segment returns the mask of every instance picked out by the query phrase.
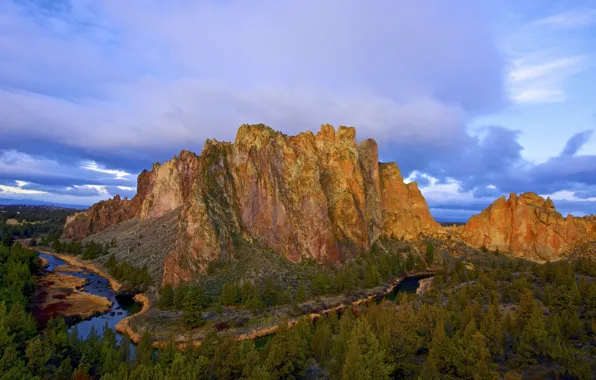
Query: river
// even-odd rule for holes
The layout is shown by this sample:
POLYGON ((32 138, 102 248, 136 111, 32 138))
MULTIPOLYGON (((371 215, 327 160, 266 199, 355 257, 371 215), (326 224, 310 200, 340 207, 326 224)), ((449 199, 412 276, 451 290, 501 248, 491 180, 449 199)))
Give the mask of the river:
MULTIPOLYGON (((379 303, 385 300, 391 301, 395 301, 400 293, 405 293, 416 294, 421 280, 431 277, 433 277, 433 274, 423 274, 419 275, 415 275, 407 278, 402 281, 388 294, 377 299, 376 302, 379 303)), ((255 346, 258 350, 263 349, 267 344, 276 334, 270 334, 258 338, 254 340, 255 346)))
MULTIPOLYGON (((128 316, 141 311, 142 305, 128 296, 117 296, 115 291, 111 287, 109 281, 105 278, 79 267, 82 272, 69 272, 64 274, 86 279, 87 283, 83 289, 84 292, 104 297, 113 303, 109 311, 101 315, 97 316, 71 324, 70 331, 76 327, 79 335, 82 339, 86 339, 94 327, 98 335, 102 335, 106 322, 108 327, 114 330, 117 323, 128 316)), ((56 267, 67 264, 65 261, 54 256, 42 253, 38 253, 41 258, 47 260, 48 264, 45 270, 53 273, 56 267)), ((116 332, 118 341, 122 339, 122 334, 116 332)))

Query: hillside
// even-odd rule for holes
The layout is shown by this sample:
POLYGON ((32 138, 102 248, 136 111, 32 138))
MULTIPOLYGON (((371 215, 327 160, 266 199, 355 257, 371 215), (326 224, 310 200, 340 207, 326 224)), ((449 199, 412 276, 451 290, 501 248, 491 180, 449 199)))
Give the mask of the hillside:
MULTIPOLYGON (((63 235, 63 239, 81 239, 105 231, 127 221, 127 230, 156 219, 176 221, 176 228, 165 227, 159 231, 163 241, 176 241, 164 261, 163 282, 173 284, 195 278, 199 272, 204 274, 210 262, 234 257, 241 240, 278 253, 290 261, 313 260, 321 264, 339 262, 369 251, 373 243, 382 236, 409 240, 417 238, 420 233, 440 229, 439 225, 431 216, 424 198, 415 183, 405 184, 396 163, 379 163, 376 141, 368 139, 357 144, 355 128, 339 127, 336 131, 331 125, 324 125, 316 135, 310 132, 288 136, 263 125, 242 125, 233 143, 207 140, 200 156, 184 151, 164 164, 154 164, 151 171, 144 171, 139 175, 137 195, 129 200, 118 197, 98 203, 86 211, 68 218, 63 235)), ((118 240, 130 233, 121 229, 121 233, 113 236, 118 240)), ((147 237, 155 233, 141 233, 147 237)))

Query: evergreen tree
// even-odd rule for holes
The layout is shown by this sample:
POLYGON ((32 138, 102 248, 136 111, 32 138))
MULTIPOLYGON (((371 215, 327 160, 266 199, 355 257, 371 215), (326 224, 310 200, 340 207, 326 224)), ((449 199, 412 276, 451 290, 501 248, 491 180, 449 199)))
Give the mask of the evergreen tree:
POLYGON ((273 378, 294 379, 300 378, 304 371, 306 363, 306 358, 303 343, 297 330, 288 328, 288 321, 284 318, 280 323, 277 332, 275 336, 269 344, 268 355, 265 364, 266 369, 272 374, 273 378))
POLYGON ((182 320, 185 328, 189 329, 193 329, 202 326, 205 322, 202 317, 201 296, 198 291, 189 291, 186 295, 184 303, 184 312, 182 320))
POLYGON ((435 249, 433 244, 429 243, 426 248, 426 254, 425 259, 426 257, 426 262, 427 266, 431 266, 434 262, 434 251, 435 249))
MULTIPOLYGON (((306 290, 302 282, 298 285, 298 287, 296 291, 296 301, 300 303, 301 303, 307 300, 306 294, 306 290)), ((596 308, 595 306, 595 311, 596 309, 596 308)), ((595 294, 596 296, 596 291, 595 294)), ((596 302, 595 304, 596 307, 596 305, 596 302)), ((595 300, 596 301, 596 297, 595 300)))
POLYGON ((355 326, 350 335, 347 352, 342 372, 342 379, 348 380, 355 379, 388 379, 393 367, 385 363, 385 354, 380 348, 379 343, 368 322, 364 317, 357 321, 355 326))
POLYGON ((544 348, 546 345, 548 332, 547 334, 543 311, 538 306, 534 305, 531 315, 525 326, 523 326, 521 335, 519 339, 519 345, 518 352, 525 357, 531 362, 536 362, 536 359, 544 353, 544 348))
POLYGON ((2 239, 2 245, 9 248, 13 246, 14 242, 13 236, 9 232, 5 232, 2 239))

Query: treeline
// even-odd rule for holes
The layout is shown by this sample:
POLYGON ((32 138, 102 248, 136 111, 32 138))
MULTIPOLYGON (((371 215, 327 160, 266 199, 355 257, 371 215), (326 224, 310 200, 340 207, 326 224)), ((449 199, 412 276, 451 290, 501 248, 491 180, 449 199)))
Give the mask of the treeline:
POLYGON ((38 206, 30 206, 16 205, 14 206, 0 206, 0 237, 8 235, 13 239, 22 239, 33 238, 48 235, 61 235, 67 216, 71 215, 76 210, 38 206), (17 224, 9 223, 9 220, 14 220, 17 224))
MULTIPOLYGON (((91 240, 84 244, 80 241, 70 240, 72 241, 62 241, 56 236, 53 237, 49 236, 41 239, 39 244, 43 246, 48 246, 58 253, 67 253, 75 255, 82 255, 82 258, 86 260, 92 260, 105 255, 109 254, 109 249, 116 246, 115 240, 102 244, 91 240)), ((31 241, 30 245, 34 246, 39 243, 31 241)))
MULTIPOLYGON (((540 265, 510 260, 493 261, 489 268, 469 270, 461 261, 451 265, 444 264, 434 279, 432 289, 425 295, 400 298, 397 305, 389 301, 321 317, 314 323, 306 317, 289 329, 287 320, 281 320, 277 334, 260 350, 250 341, 238 342, 232 338, 209 333, 201 345, 178 352, 173 337, 165 348, 156 353, 152 348, 149 335, 145 333, 132 359, 130 343, 126 337, 118 344, 113 330, 107 328, 102 338, 92 332, 87 340, 81 342, 75 329, 70 333, 61 319, 51 321, 45 334, 36 334, 34 321, 25 309, 39 263, 34 253, 18 246, 0 249, 0 379, 50 378, 55 379, 266 379, 296 379, 300 378, 363 379, 415 378, 432 379, 520 379, 529 375, 542 378, 594 378, 594 344, 596 337, 596 263, 589 259, 540 265)), ((198 287, 184 285, 176 289, 162 290, 161 298, 188 310, 203 308, 210 301, 198 287)), ((189 329, 205 322, 194 318, 198 313, 185 313, 184 322, 189 329)), ((229 286, 226 291, 233 301, 237 295, 229 286)))
MULTIPOLYGON (((176 288, 166 285, 159 290, 159 304, 160 308, 184 310, 187 315, 190 311, 185 309, 183 301, 187 293, 200 293, 203 298, 202 307, 193 309, 201 313, 203 309, 213 305, 241 307, 256 312, 261 312, 271 307, 287 305, 292 305, 295 311, 299 304, 313 297, 330 296, 349 293, 364 289, 374 288, 394 279, 407 271, 426 269, 427 265, 420 257, 410 252, 409 246, 401 248, 398 252, 390 253, 374 245, 370 253, 360 256, 343 266, 325 268, 313 263, 315 272, 311 278, 299 283, 294 288, 284 288, 277 283, 273 277, 268 277, 260 283, 248 281, 236 282, 226 282, 221 286, 219 294, 214 297, 207 296, 203 284, 182 284, 176 288)), ((425 257, 429 266, 434 262, 434 249, 433 245, 428 245, 425 257)))
POLYGON ((104 264, 108 270, 110 275, 119 280, 127 282, 136 287, 139 286, 149 286, 152 281, 148 269, 146 265, 141 268, 135 267, 126 262, 122 262, 118 263, 113 253, 104 264))

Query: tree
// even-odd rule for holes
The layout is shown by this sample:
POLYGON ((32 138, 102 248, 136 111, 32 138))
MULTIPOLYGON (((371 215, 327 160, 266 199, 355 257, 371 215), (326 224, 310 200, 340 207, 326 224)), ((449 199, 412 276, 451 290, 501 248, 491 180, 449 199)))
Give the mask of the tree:
MULTIPOLYGON (((299 303, 305 302, 307 298, 306 294, 306 290, 302 282, 298 285, 298 287, 296 291, 296 301, 299 303)), ((595 311, 596 310, 596 306, 595 307, 595 311)), ((595 296, 595 300, 596 301, 596 298, 595 296)), ((596 305, 596 302, 595 303, 595 305, 596 305)))
POLYGON ((385 354, 380 348, 379 343, 368 322, 365 318, 360 318, 357 322, 350 336, 348 343, 348 348, 342 372, 342 379, 350 380, 355 379, 388 379, 393 366, 385 364, 385 354))
POLYGON ((3 236, 2 243, 5 247, 9 247, 9 248, 13 246, 14 240, 12 234, 11 235, 8 231, 6 232, 5 232, 3 236))
POLYGON ((421 372, 420 378, 425 379, 438 379, 450 375, 456 378, 457 374, 452 362, 451 356, 455 351, 451 341, 446 334, 443 319, 437 321, 432 337, 432 343, 428 355, 421 372))
POLYGON ((165 285, 159 289, 159 306, 163 308, 169 308, 173 306, 174 302, 174 290, 171 285, 167 284, 165 285))
POLYGON ((26 354, 28 365, 32 373, 41 376, 45 373, 45 367, 48 362, 52 356, 53 350, 51 346, 45 345, 43 341, 37 336, 36 338, 29 341, 27 345, 26 354))
POLYGON ((200 295, 199 292, 193 291, 189 291, 186 295, 184 303, 184 313, 182 318, 184 326, 188 329, 193 329, 202 326, 205 322, 202 316, 201 311, 202 311, 200 295))
POLYGON ((273 378, 294 379, 300 378, 305 368, 306 360, 306 353, 300 336, 297 330, 288 328, 288 322, 286 318, 282 318, 278 328, 277 333, 270 343, 268 349, 269 353, 265 362, 266 369, 272 374, 273 378))
POLYGON ((324 317, 317 322, 313 338, 312 345, 312 353, 315 359, 320 363, 326 363, 330 356, 333 341, 333 337, 328 320, 328 317, 324 317))
POLYGON ((518 352, 527 358, 532 362, 535 362, 538 357, 544 353, 544 348, 546 345, 548 333, 546 329, 543 311, 536 305, 534 305, 531 315, 529 319, 523 328, 519 341, 518 352))
POLYGON ((433 264, 434 260, 434 251, 435 249, 433 244, 429 243, 426 248, 426 262, 427 266, 431 266, 433 264))
POLYGON ((367 267, 366 273, 364 281, 364 286, 367 288, 372 288, 378 286, 381 281, 380 280, 380 275, 376 265, 374 264, 369 264, 367 267))
POLYGON ((227 306, 237 304, 240 300, 240 291, 238 287, 234 284, 226 282, 223 287, 219 299, 220 303, 227 306))

